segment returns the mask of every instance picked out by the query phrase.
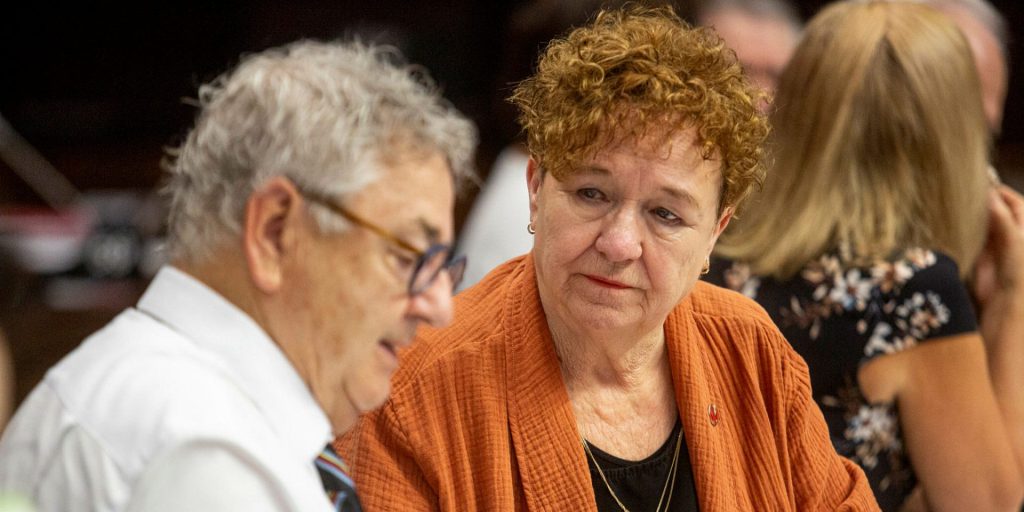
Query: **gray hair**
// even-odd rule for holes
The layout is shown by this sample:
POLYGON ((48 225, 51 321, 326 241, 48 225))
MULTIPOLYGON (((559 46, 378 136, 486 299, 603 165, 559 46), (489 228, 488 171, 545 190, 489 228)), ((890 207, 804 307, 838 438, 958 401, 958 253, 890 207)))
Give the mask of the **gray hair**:
POLYGON ((787 0, 706 0, 699 3, 696 10, 696 18, 699 22, 712 13, 726 9, 735 9, 747 13, 756 18, 763 18, 779 20, 787 24, 797 34, 802 31, 803 22, 794 5, 787 0))
MULTIPOLYGON (((171 175, 164 192, 170 197, 168 250, 170 258, 203 259, 229 236, 239 234, 248 196, 262 183, 275 176, 286 176, 304 189, 343 199, 359 191, 376 178, 377 163, 390 162, 395 153, 439 152, 447 159, 456 188, 473 178, 473 155, 478 137, 474 125, 445 101, 421 68, 405 65, 396 49, 360 43, 300 41, 244 57, 238 66, 198 89, 200 110, 196 124, 179 148, 169 150, 165 166, 171 175)), ((343 220, 316 206, 310 208, 321 229, 342 230, 347 226, 343 220)))
POLYGON ((927 0, 926 3, 941 11, 947 12, 951 10, 961 9, 986 28, 998 42, 1005 61, 1009 57, 1008 53, 1010 40, 1009 32, 1006 21, 1002 14, 986 0, 927 0))

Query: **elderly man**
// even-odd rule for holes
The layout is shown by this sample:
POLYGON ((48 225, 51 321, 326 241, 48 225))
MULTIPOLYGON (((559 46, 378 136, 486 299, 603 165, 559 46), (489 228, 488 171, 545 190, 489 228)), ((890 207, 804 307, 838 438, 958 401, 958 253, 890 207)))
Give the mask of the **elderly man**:
MULTIPOLYGON (((770 96, 774 95, 780 75, 793 53, 799 41, 802 28, 802 22, 794 6, 786 0, 707 0, 699 4, 696 14, 697 22, 701 25, 713 27, 716 31, 735 52, 747 75, 770 96)), ((769 102, 760 102, 761 110, 767 110, 769 102)))
POLYGON ((40 511, 109 510, 360 510, 341 460, 324 445, 386 399, 398 349, 411 342, 417 324, 446 325, 452 316, 451 293, 465 262, 451 257, 453 189, 468 174, 476 133, 471 125, 407 68, 394 66, 391 53, 363 45, 302 42, 245 58, 238 68, 199 90, 202 109, 194 128, 171 162, 170 265, 161 270, 135 308, 127 310, 52 369, 15 416, 0 444, 0 489, 27 494, 40 511))

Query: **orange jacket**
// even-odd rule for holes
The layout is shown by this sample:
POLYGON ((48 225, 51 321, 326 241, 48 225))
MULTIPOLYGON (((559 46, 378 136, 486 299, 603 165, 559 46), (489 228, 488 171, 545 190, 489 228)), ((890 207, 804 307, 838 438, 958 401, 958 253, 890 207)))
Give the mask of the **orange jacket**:
MULTIPOLYGON (((532 257, 526 256, 504 264, 477 285, 456 297, 455 324, 443 330, 424 330, 415 344, 402 355, 401 367, 394 377, 392 397, 381 409, 366 416, 336 443, 340 453, 349 461, 364 508, 368 511, 447 510, 451 511, 596 510, 588 467, 537 290, 532 257)), ((806 366, 757 304, 735 293, 700 282, 668 317, 665 328, 673 380, 702 511, 879 510, 861 469, 833 451, 822 415, 812 400, 806 366)))

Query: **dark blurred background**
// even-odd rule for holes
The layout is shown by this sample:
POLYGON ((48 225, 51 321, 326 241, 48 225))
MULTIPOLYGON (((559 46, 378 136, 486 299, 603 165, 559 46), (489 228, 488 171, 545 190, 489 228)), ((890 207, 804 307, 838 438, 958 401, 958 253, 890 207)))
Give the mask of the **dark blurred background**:
MULTIPOLYGON (((51 364, 138 296, 152 270, 151 251, 160 234, 161 210, 152 193, 161 180, 160 162, 165 146, 178 144, 196 112, 182 100, 194 96, 196 88, 236 62, 239 55, 301 38, 329 39, 354 35, 398 45, 411 61, 426 66, 452 103, 476 121, 482 134, 477 166, 484 177, 498 151, 517 135, 508 109, 502 106, 511 81, 521 77, 522 65, 513 64, 510 49, 521 43, 509 34, 510 20, 522 18, 525 6, 545 3, 502 0, 403 1, 399 0, 178 2, 173 5, 48 5, 44 2, 9 2, 0 15, 0 113, 20 139, 38 152, 26 160, 38 164, 40 156, 64 179, 31 185, 0 158, 0 210, 43 238, 79 237, 89 256, 71 255, 67 261, 43 261, 68 248, 44 243, 37 248, 39 269, 11 273, 11 259, 0 260, 7 277, 0 281, 0 324, 7 333, 18 372, 16 397, 19 401, 51 364), (73 214, 57 226, 50 203, 63 201, 60 191, 78 191, 99 215, 99 233, 61 227, 82 220, 73 214)), ((1024 170, 1024 62, 1020 44, 1011 48, 1012 69, 1003 130, 994 159, 1005 180, 1017 185, 1024 170)), ((993 0, 1010 23, 1011 33, 1024 38, 1024 5, 1014 0, 993 0)), ((806 0, 798 3, 805 20, 827 2, 806 0)), ((472 191, 459 205, 455 218, 459 226, 472 199, 472 191)), ((679 1, 679 11, 688 17, 694 6, 679 1)))

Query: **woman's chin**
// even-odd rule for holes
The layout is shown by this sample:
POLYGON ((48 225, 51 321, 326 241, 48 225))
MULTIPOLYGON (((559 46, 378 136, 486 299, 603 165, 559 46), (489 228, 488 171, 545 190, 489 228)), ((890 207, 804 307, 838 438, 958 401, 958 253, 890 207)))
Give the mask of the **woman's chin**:
POLYGON ((611 304, 604 302, 577 301, 570 304, 569 311, 574 320, 574 324, 581 326, 588 330, 619 330, 633 326, 639 325, 643 317, 642 312, 638 306, 634 305, 611 304))

